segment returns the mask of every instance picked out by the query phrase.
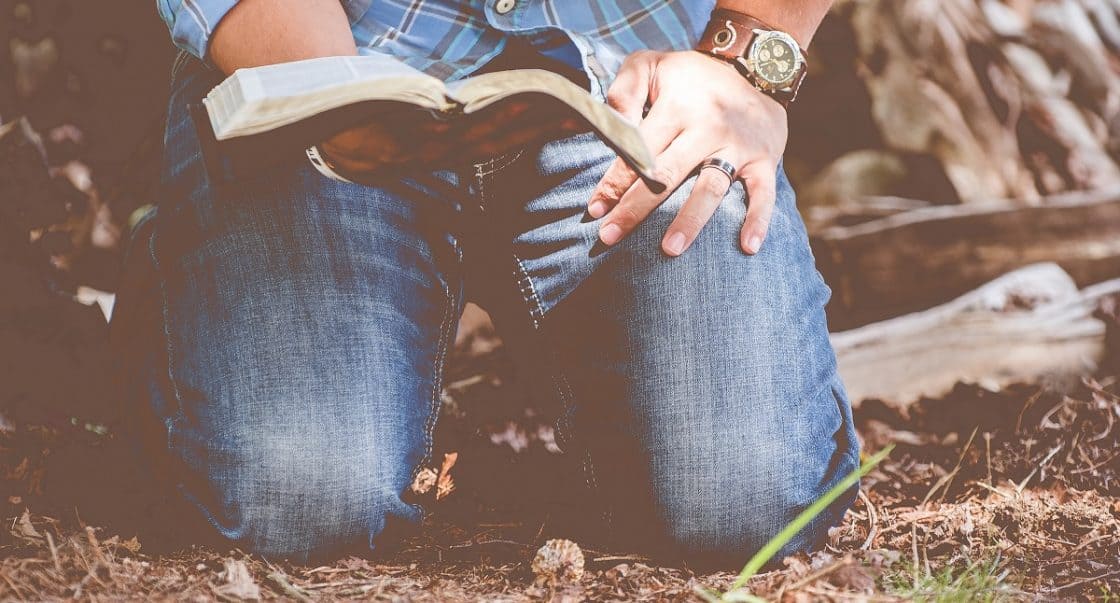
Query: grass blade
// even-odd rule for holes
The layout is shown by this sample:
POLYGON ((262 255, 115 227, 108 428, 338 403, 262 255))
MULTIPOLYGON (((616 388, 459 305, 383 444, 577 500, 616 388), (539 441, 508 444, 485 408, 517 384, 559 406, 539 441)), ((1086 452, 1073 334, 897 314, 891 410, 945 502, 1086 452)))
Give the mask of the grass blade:
POLYGON ((893 444, 888 446, 870 458, 859 468, 847 476, 802 512, 788 524, 750 559, 728 592, 740 589, 791 540, 818 515, 882 461, 894 448, 893 444))

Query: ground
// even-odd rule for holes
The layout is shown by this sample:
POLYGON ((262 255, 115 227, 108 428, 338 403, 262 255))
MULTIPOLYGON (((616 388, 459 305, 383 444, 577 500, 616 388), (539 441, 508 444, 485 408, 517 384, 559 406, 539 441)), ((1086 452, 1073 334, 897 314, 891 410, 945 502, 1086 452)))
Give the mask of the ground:
MULTIPOLYGON (((319 566, 299 566, 244 553, 197 547, 163 553, 83 514, 98 514, 96 502, 76 507, 91 491, 125 490, 129 477, 114 477, 105 467, 119 465, 112 429, 74 419, 66 426, 0 425, 0 484, 9 490, 3 509, 9 517, 0 533, 0 600, 181 598, 203 600, 279 599, 326 600, 361 598, 433 601, 480 600, 698 600, 702 589, 725 591, 736 577, 733 573, 700 574, 686 567, 663 567, 628 551, 582 550, 586 570, 580 579, 538 580, 531 567, 534 556, 547 537, 562 537, 532 510, 531 481, 547 482, 554 455, 547 420, 515 408, 521 391, 508 380, 508 362, 492 337, 461 339, 451 373, 441 430, 445 450, 456 449, 460 457, 448 475, 458 486, 435 503, 422 531, 389 558, 349 557, 319 566)), ((963 384, 943 400, 926 400, 903 410, 881 402, 864 402, 855 413, 866 452, 897 444, 891 456, 864 479, 862 495, 822 551, 783 560, 778 569, 753 578, 747 586, 753 594, 772 600, 1015 600, 1116 599, 1120 594, 1120 385, 1116 379, 1098 375, 1072 387, 1020 386, 997 392, 963 384)))

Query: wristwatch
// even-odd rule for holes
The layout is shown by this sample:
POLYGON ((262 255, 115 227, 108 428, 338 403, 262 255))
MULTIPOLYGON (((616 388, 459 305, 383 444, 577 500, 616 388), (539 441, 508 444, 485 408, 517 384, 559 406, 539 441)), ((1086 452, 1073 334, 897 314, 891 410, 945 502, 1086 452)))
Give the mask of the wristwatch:
POLYGON ((763 22, 748 15, 724 9, 716 9, 713 14, 696 50, 731 63, 757 88, 787 106, 794 101, 807 72, 805 54, 791 35, 773 28, 763 22))

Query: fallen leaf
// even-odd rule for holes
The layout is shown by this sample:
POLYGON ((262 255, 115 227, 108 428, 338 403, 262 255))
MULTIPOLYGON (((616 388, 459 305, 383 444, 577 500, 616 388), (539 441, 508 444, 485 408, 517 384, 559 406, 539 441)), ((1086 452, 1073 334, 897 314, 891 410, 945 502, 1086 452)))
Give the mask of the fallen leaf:
POLYGON ((261 595, 260 588, 253 579, 247 566, 242 560, 228 559, 225 562, 225 568, 222 574, 226 583, 216 588, 219 594, 230 597, 245 600, 259 600, 261 595))
POLYGON ((436 484, 438 480, 438 475, 432 468, 423 468, 417 475, 411 487, 411 491, 416 494, 421 495, 425 494, 431 490, 436 484))
POLYGON ((453 492, 455 488, 454 483, 450 475, 450 471, 457 461, 458 454, 453 452, 445 454, 439 477, 437 484, 436 501, 441 500, 453 492))
POLYGON ((141 549, 141 544, 136 536, 130 539, 122 542, 117 545, 135 555, 139 553, 141 549))
POLYGON ((26 509, 11 530, 11 534, 17 538, 34 543, 43 543, 44 537, 34 526, 31 520, 29 511, 26 509))

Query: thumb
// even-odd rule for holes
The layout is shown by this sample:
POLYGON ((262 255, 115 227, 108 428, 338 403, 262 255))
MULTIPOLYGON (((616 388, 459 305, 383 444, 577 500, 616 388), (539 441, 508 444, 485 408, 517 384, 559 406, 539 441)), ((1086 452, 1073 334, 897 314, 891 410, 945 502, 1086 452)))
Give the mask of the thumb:
POLYGON ((653 52, 638 52, 627 57, 607 93, 607 103, 629 121, 634 124, 638 124, 641 120, 650 94, 650 87, 653 70, 653 52))

